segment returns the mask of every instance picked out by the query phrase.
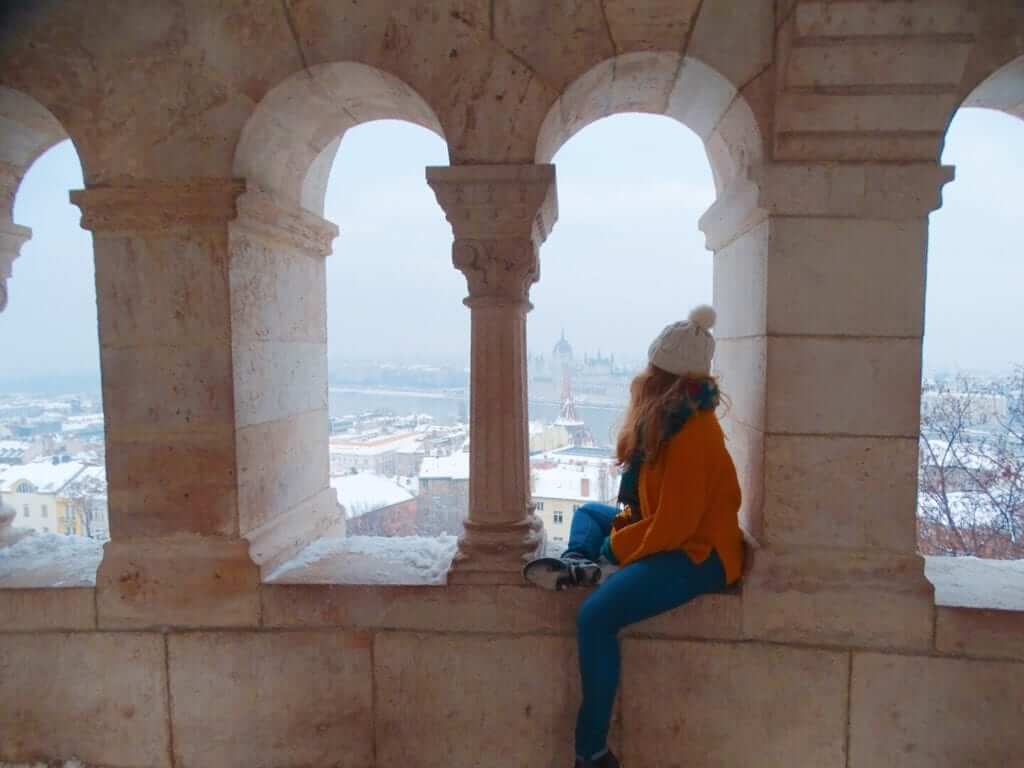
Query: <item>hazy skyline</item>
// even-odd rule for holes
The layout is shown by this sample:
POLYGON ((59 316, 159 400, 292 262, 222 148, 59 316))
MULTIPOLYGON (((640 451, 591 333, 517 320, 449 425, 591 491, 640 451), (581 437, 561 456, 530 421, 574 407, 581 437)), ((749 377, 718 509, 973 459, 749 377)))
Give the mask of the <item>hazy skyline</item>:
MULTIPOLYGON (((712 260, 696 221, 715 197, 709 167, 699 138, 667 117, 623 114, 600 121, 579 132, 556 156, 560 218, 541 253, 541 280, 530 293, 535 308, 528 320, 529 351, 549 354, 563 327, 577 353, 603 351, 624 359, 640 359, 649 340, 666 323, 684 316, 691 305, 711 300, 712 260)), ((451 230, 424 179, 424 166, 447 164, 445 142, 427 130, 409 124, 383 121, 353 128, 343 139, 328 187, 325 214, 342 229, 327 263, 329 358, 464 364, 468 358, 469 313, 461 302, 466 293, 464 277, 450 265, 451 230)), ((925 348, 925 368, 999 369, 1024 359, 1024 316, 1019 305, 1024 266, 1019 244, 1019 188, 1024 177, 1024 121, 984 110, 963 110, 952 123, 943 160, 957 167, 957 179, 944 189, 944 207, 931 216, 925 348)), ((9 279, 10 304, 0 316, 0 378, 98 372, 95 296, 90 234, 78 228, 79 211, 68 202, 67 190, 82 187, 81 171, 72 146, 65 141, 40 158, 23 181, 15 203, 15 221, 34 229, 9 279)))

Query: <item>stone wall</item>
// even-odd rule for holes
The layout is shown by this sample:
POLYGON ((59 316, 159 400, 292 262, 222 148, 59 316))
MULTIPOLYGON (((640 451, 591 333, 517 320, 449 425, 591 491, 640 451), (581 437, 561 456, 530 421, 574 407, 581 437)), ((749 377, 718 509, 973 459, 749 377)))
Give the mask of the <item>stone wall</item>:
MULTIPOLYGON (((97 620, 91 589, 0 591, 0 760, 21 761, 77 757, 91 764, 129 767, 322 766, 562 766, 570 764, 574 715, 579 696, 572 623, 580 594, 554 594, 524 587, 370 587, 315 585, 264 585, 258 623, 226 631, 210 627, 147 628, 124 632, 97 620)), ((629 630, 623 638, 624 674, 611 740, 628 765, 809 766, 828 768, 1011 766, 1020 764, 1019 726, 1024 705, 1024 613, 939 607, 927 647, 911 653, 819 644, 784 644, 753 637, 745 627, 743 594, 712 595, 629 630)))
POLYGON ((397 0, 389 3, 277 0, 72 0, 19 5, 0 29, 0 305, 17 282, 5 279, 30 232, 12 221, 11 202, 28 165, 54 142, 70 136, 82 162, 86 189, 72 195, 94 237, 111 533, 94 589, 0 590, 0 760, 78 756, 100 765, 383 765, 410 759, 417 765, 565 764, 574 696, 572 606, 520 586, 519 567, 544 537, 528 503, 525 318, 558 210, 555 152, 572 134, 601 117, 630 110, 668 115, 690 127, 704 141, 718 196, 700 223, 714 256, 719 372, 734 401, 726 424, 744 488, 743 523, 758 544, 741 595, 715 596, 633 632, 628 638, 618 737, 632 765, 990 766, 1020 764, 1015 727, 1022 720, 1020 612, 937 608, 913 535, 928 216, 954 172, 938 163, 945 129, 959 105, 977 105, 1020 115, 1024 97, 1024 8, 1018 0, 515 0, 397 0), (260 576, 339 522, 327 478, 323 262, 335 231, 321 216, 330 163, 347 128, 379 117, 415 121, 446 139, 451 164, 425 174, 456 236, 452 264, 465 274, 473 338, 469 510, 448 587, 428 589, 267 586, 260 576))

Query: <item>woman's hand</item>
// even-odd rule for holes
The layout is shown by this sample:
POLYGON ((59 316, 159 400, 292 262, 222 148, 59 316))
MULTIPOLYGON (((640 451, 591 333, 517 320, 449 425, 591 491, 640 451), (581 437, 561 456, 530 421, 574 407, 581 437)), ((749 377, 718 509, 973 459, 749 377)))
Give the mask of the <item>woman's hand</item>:
POLYGON ((628 505, 624 505, 623 509, 613 518, 612 525, 612 529, 617 531, 639 521, 641 518, 639 514, 634 511, 632 507, 628 505))

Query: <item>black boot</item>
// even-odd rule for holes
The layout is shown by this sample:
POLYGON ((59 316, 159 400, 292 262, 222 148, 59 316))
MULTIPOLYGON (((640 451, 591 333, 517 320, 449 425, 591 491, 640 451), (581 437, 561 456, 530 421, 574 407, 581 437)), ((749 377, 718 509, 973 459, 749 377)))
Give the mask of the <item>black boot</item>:
POLYGON ((523 567, 523 575, 526 580, 543 588, 558 591, 572 587, 594 587, 600 580, 602 575, 600 565, 581 555, 573 552, 567 552, 558 558, 546 557, 532 560, 523 567))
POLYGON ((612 752, 609 750, 598 758, 589 760, 585 759, 577 758, 574 764, 574 768, 620 768, 619 762, 612 752))

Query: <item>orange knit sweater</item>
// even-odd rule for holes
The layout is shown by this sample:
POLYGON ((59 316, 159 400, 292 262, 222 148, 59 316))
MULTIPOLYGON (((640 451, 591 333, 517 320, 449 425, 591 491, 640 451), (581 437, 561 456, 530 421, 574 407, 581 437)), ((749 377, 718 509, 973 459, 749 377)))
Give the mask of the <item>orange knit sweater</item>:
POLYGON ((609 544, 615 557, 622 566, 658 552, 682 549, 696 565, 705 560, 713 548, 723 563, 728 584, 734 583, 740 576, 743 564, 743 537, 737 521, 741 495, 735 467, 725 445, 724 435, 714 411, 696 411, 682 429, 663 446, 656 461, 642 466, 639 478, 639 494, 642 519, 613 533, 609 544))

